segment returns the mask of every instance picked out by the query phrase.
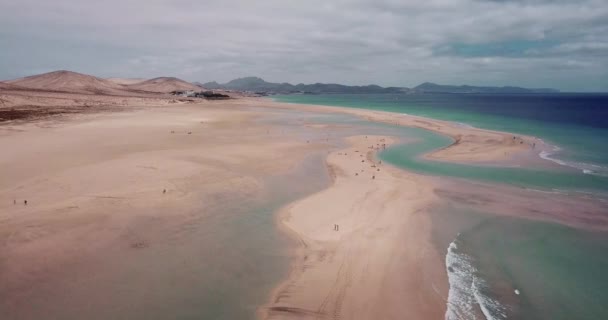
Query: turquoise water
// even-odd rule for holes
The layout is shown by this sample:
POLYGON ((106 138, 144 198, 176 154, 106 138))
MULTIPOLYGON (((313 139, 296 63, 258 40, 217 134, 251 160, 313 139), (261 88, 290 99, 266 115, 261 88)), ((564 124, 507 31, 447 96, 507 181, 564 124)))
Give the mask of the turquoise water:
MULTIPOLYGON (((434 224, 461 224, 466 222, 453 223, 455 218, 473 224, 454 231, 453 239, 446 250, 446 271, 450 280, 450 292, 446 319, 470 320, 475 319, 608 319, 608 233, 587 231, 557 224, 510 217, 498 217, 490 213, 480 214, 472 207, 464 213, 452 210, 433 215, 434 224)), ((465 111, 412 107, 388 102, 378 103, 361 95, 317 96, 298 95, 279 97, 279 101, 353 107, 413 114, 470 124, 478 127, 534 135, 559 145, 559 160, 573 161, 574 167, 582 161, 595 171, 593 175, 577 170, 556 170, 486 167, 421 160, 421 154, 449 145, 451 139, 425 130, 384 125, 367 124, 368 134, 388 134, 407 137, 415 141, 391 147, 380 153, 380 158, 399 167, 427 174, 502 183, 531 188, 570 190, 585 190, 603 194, 608 190, 608 180, 601 169, 608 163, 608 148, 604 147, 608 133, 602 127, 563 123, 552 123, 521 119, 515 122, 505 117, 465 111)), ((351 120, 346 120, 365 129, 364 121, 351 120)))
MULTIPOLYGON (((551 170, 515 168, 483 167, 424 160, 420 159, 420 155, 447 146, 452 142, 451 138, 425 130, 413 128, 401 128, 389 125, 382 126, 395 128, 395 132, 404 136, 417 138, 416 142, 390 148, 380 153, 380 159, 403 168, 421 173, 479 180, 483 181, 504 183, 524 187, 565 190, 592 191, 608 191, 608 176, 587 174, 577 170, 551 170)), ((326 101, 317 96, 310 96, 299 95, 295 96, 285 96, 279 97, 280 101, 286 101, 311 102, 307 99, 327 105, 335 101, 326 101)), ((355 99, 360 99, 360 95, 353 95, 355 99)), ((381 109, 391 111, 389 107, 381 109)), ((364 121, 360 121, 359 125, 363 125, 364 121)), ((350 123, 356 123, 352 119, 350 123)))
POLYGON ((599 190, 608 191, 608 177, 591 175, 573 171, 564 171, 520 168, 507 168, 480 166, 476 166, 424 160, 419 157, 423 154, 446 146, 451 143, 451 139, 428 131, 420 130, 415 135, 422 140, 390 148, 380 153, 380 158, 392 164, 418 172, 437 175, 480 180, 481 181, 504 183, 524 187, 529 187, 549 189, 589 191, 599 190))
POLYGON ((396 95, 337 94, 333 95, 295 95, 277 96, 273 99, 284 102, 310 104, 338 106, 403 113, 456 122, 487 129, 523 134, 539 137, 557 147, 545 156, 562 164, 597 174, 608 175, 608 104, 608 96, 600 95, 484 95, 396 95))
MULTIPOLYGON (((116 232, 119 249, 108 249, 101 244, 102 252, 90 252, 93 257, 83 256, 77 268, 71 268, 72 264, 66 262, 68 275, 55 278, 54 273, 43 269, 44 277, 22 290, 13 289, 15 294, 25 296, 17 306, 8 291, 0 291, 0 320, 57 319, 147 319, 202 319, 229 320, 255 319, 258 308, 267 302, 272 289, 288 275, 292 255, 289 238, 277 229, 275 214, 281 207, 328 186, 330 181, 324 164, 327 150, 312 151, 287 171, 274 174, 261 173, 226 163, 227 168, 236 172, 247 181, 251 176, 259 185, 259 189, 242 187, 239 179, 231 180, 235 187, 206 190, 207 184, 190 186, 203 191, 189 191, 188 201, 192 201, 192 210, 174 212, 172 205, 155 207, 145 214, 136 214, 116 232), (131 236, 147 240, 149 247, 135 249, 122 249, 131 236), (198 200, 190 200, 192 195, 198 195, 198 200)), ((270 126, 275 132, 267 138, 282 142, 290 142, 296 139, 322 139, 317 131, 299 127, 282 112, 277 115, 277 126, 270 126)), ((5 255, 0 255, 0 275, 5 265, 5 255)), ((210 182, 215 183, 216 176, 212 176, 210 182)))
MULTIPOLYGON (((608 265, 608 234, 604 232, 589 232, 557 224, 506 217, 492 217, 484 220, 470 229, 463 231, 451 245, 446 262, 450 279, 450 319, 536 319, 559 320, 579 319, 583 320, 608 319, 608 276, 606 272, 608 265), (478 305, 484 305, 484 312, 476 310, 478 305)), ((480 213, 468 212, 469 217, 480 213)))
POLYGON ((488 270, 495 265, 499 265, 511 284, 520 290, 519 315, 537 319, 608 319, 608 278, 605 271, 608 266, 608 238, 605 234, 585 232, 556 224, 532 222, 520 219, 497 219, 474 235, 473 243, 480 247, 476 252, 491 252, 498 260, 488 263, 481 259, 483 269, 488 270))

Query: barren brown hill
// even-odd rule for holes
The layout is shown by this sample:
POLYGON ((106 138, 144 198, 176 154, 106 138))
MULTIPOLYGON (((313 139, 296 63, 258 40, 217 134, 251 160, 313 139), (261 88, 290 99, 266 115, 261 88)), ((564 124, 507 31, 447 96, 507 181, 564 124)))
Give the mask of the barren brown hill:
POLYGON ((4 82, 0 82, 0 90, 12 90, 17 89, 17 87, 13 85, 4 82))
POLYGON ((109 78, 105 79, 107 80, 114 83, 122 85, 131 85, 143 82, 144 81, 146 81, 146 79, 140 78, 109 78))
POLYGON ((195 85, 180 79, 172 77, 159 77, 131 85, 125 86, 133 90, 138 90, 151 92, 166 93, 174 91, 192 90, 200 92, 201 88, 195 85))
POLYGON ((92 76, 69 71, 62 70, 43 74, 31 76, 14 80, 8 81, 6 83, 29 89, 87 94, 111 94, 122 95, 128 93, 125 86, 114 83, 110 81, 92 76))

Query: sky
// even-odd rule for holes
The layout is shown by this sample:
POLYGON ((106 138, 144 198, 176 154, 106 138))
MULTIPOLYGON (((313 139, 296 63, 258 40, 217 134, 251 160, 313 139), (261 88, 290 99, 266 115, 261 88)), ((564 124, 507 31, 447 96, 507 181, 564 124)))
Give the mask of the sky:
POLYGON ((150 78, 161 76, 174 76, 190 81, 217 81, 222 83, 238 77, 257 76, 273 82, 367 84, 412 87, 426 81, 443 84, 504 85, 557 88, 563 91, 608 91, 608 0, 512 0, 429 0, 419 1, 397 0, 313 0, 301 1, 279 0, 94 0, 0 0, 0 79, 5 80, 57 70, 69 70, 104 77, 150 78))

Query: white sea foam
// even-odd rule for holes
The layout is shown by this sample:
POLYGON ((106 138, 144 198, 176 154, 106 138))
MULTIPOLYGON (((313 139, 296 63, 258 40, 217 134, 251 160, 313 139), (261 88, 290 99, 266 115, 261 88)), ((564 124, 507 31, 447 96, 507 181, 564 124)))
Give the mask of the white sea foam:
POLYGON ((486 320, 498 320, 507 319, 506 307, 501 304, 498 300, 491 298, 486 295, 482 294, 482 290, 487 289, 484 281, 479 278, 474 278, 472 287, 474 296, 486 320))
POLYGON ((580 170, 585 174, 597 175, 604 176, 608 176, 608 168, 597 165, 581 162, 572 161, 568 161, 562 160, 552 156, 560 152, 562 149, 556 146, 552 146, 552 149, 548 151, 544 150, 539 153, 539 156, 543 159, 554 162, 560 165, 569 167, 574 168, 580 170))
POLYGON ((507 318, 506 309, 500 302, 482 293, 488 289, 485 281, 477 275, 478 271, 475 267, 473 258, 466 254, 458 251, 458 238, 449 245, 446 256, 446 266, 449 284, 449 288, 447 306, 445 317, 446 320, 502 320, 507 318))

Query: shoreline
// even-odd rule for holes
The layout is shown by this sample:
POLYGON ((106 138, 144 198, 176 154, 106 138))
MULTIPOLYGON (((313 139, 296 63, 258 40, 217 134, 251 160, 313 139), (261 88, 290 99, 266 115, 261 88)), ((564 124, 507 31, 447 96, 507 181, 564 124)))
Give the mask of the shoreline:
MULTIPOLYGON (((486 208, 504 207, 504 215, 512 214, 496 197, 522 205, 516 210, 540 219, 567 218, 574 207, 564 198, 557 213, 543 208, 533 194, 524 202, 507 186, 488 189, 479 183, 476 190, 456 182, 405 170, 387 163, 380 165, 375 146, 392 146, 412 139, 391 136, 390 130, 363 138, 367 128, 359 123, 315 123, 322 114, 347 114, 376 122, 395 122, 395 113, 309 105, 292 105, 250 97, 213 103, 179 104, 171 107, 135 105, 121 111, 70 115, 46 120, 6 124, 0 137, 5 149, 14 151, 3 156, 7 172, 2 203, 6 223, 0 235, 11 240, 0 254, 9 263, 6 275, 12 287, 0 286, 0 294, 14 298, 14 306, 2 306, 12 312, 28 312, 28 302, 41 310, 78 314, 96 310, 93 303, 86 311, 51 302, 84 299, 113 292, 114 279, 128 275, 128 264, 158 266, 144 269, 130 283, 136 291, 154 282, 158 293, 148 301, 126 292, 108 298, 116 307, 128 303, 141 308, 131 312, 151 312, 167 294, 162 288, 172 284, 166 270, 183 270, 183 275, 206 277, 198 266, 214 261, 233 267, 209 274, 210 279, 237 279, 248 288, 257 287, 254 273, 245 258, 227 254, 228 260, 214 258, 215 250, 225 245, 218 233, 235 231, 222 220, 235 204, 226 198, 248 199, 260 194, 270 198, 308 188, 305 196, 267 212, 268 228, 285 236, 281 279, 277 279, 277 269, 263 268, 265 286, 258 302, 243 306, 260 318, 395 318, 407 313, 423 318, 444 318, 448 288, 444 249, 434 245, 433 230, 432 209, 446 198, 457 201, 476 192, 487 196, 486 208), (312 152, 318 152, 320 161, 296 180, 270 183, 281 192, 267 192, 261 178, 290 173, 312 152), (22 291, 22 297, 12 297, 14 290, 33 283, 40 283, 40 279, 51 279, 42 290, 22 291), (79 285, 65 291, 71 277, 60 270, 78 270, 79 285), (310 186, 322 175, 331 177, 328 185, 310 186), (91 264, 87 271, 70 262, 84 260, 91 264), (98 287, 93 276, 106 279, 104 287, 98 287), (49 160, 41 167, 35 152, 49 160), (108 270, 104 262, 95 260, 113 261, 114 268, 108 270), (14 201, 31 200, 27 207, 14 201), (340 224, 340 232, 331 230, 333 224, 340 224), (163 260, 156 260, 159 253, 167 254, 163 260), (168 250, 176 244, 181 250, 168 250), (209 210, 218 216, 208 216, 209 210)), ((461 127, 447 122, 401 116, 397 120, 397 125, 412 125, 444 135, 448 132, 460 136, 465 143, 455 143, 436 151, 448 162, 469 162, 461 154, 506 164, 515 161, 502 150, 525 151, 520 144, 509 144, 504 133, 461 127)), ((172 294, 196 296, 215 286, 194 284, 183 277, 172 294)), ((264 248, 271 248, 270 241, 262 245, 239 248, 270 265, 274 258, 264 256, 264 248)), ((189 307, 189 299, 174 299, 172 306, 184 314, 203 311, 189 307)), ((252 235, 265 236, 254 225, 242 224, 252 235)), ((573 224, 583 223, 593 215, 581 214, 573 224)), ((240 300, 245 290, 231 296, 240 300)), ((242 215, 252 207, 242 205, 242 215)))
MULTIPOLYGON (((314 260, 319 251, 329 251, 340 257, 339 250, 344 241, 365 241, 360 239, 326 239, 310 227, 311 221, 291 222, 293 215, 323 221, 327 219, 317 213, 325 209, 313 205, 341 188, 339 180, 354 182, 354 177, 344 177, 344 163, 335 163, 333 158, 346 151, 369 146, 352 141, 355 137, 350 137, 350 147, 330 153, 327 157, 326 168, 332 173, 332 184, 326 189, 290 204, 276 213, 276 221, 279 229, 293 239, 293 262, 286 279, 279 283, 271 293, 269 302, 258 309, 258 317, 264 319, 319 318, 339 318, 348 312, 348 319, 390 318, 389 310, 403 307, 407 302, 377 302, 376 306, 359 307, 365 300, 362 296, 372 299, 384 288, 377 288, 375 294, 357 291, 355 283, 347 282, 341 289, 329 288, 320 281, 329 274, 341 275, 335 267, 321 259, 314 260), (315 275, 314 269, 326 270, 315 275), (335 290, 341 293, 336 297, 335 290)), ((549 145, 537 137, 519 136, 509 133, 463 126, 457 123, 389 112, 328 106, 293 104, 272 101, 265 106, 302 110, 349 114, 371 121, 421 128, 450 137, 453 141, 450 145, 423 155, 424 160, 483 165, 513 166, 540 163, 551 166, 555 164, 539 156, 549 145), (399 114, 399 119, 388 119, 399 114)), ((440 249, 430 244, 432 240, 431 228, 425 230, 424 223, 419 221, 408 226, 419 232, 419 238, 412 242, 439 257, 431 264, 427 259, 424 268, 434 273, 433 280, 441 282, 426 281, 425 287, 417 286, 417 290, 432 290, 436 296, 431 295, 424 302, 433 304, 434 311, 418 309, 414 306, 409 306, 394 314, 408 314, 421 319, 445 317, 449 286, 444 254, 440 249)), ((414 179, 427 186, 425 208, 413 211, 430 219, 429 207, 439 199, 433 190, 439 182, 435 179, 387 164, 383 166, 393 179, 414 179)), ((342 202, 342 209, 349 206, 354 212, 364 201, 352 194, 345 198, 330 197, 332 202, 342 202)), ((350 265, 355 274, 359 265, 357 256, 345 260, 338 270, 350 265)), ((377 151, 367 151, 366 160, 371 161, 376 160, 377 151)), ((410 259, 410 267, 419 267, 424 264, 417 259, 410 259)), ((411 293, 403 292, 404 301, 412 300, 411 293)), ((389 146, 398 143, 397 139, 390 138, 389 146)), ((368 248, 361 254, 366 254, 375 251, 368 248)), ((401 279, 405 284, 414 277, 410 275, 409 279, 401 279)), ((344 282, 338 276, 336 283, 344 282)), ((341 210, 332 205, 333 210, 341 210)), ((402 197, 408 193, 401 192, 402 197)), ((389 268, 385 265, 381 270, 389 268)))
POLYGON ((300 107, 318 107, 330 112, 343 113, 354 115, 376 122, 392 123, 398 125, 428 130, 448 137, 453 140, 451 144, 439 149, 423 155, 423 159, 463 164, 472 164, 483 166, 518 167, 523 166, 538 166, 575 171, 595 175, 597 169, 595 165, 574 160, 565 160, 553 158, 552 155, 563 149, 558 145, 548 142, 539 137, 504 131, 480 128, 457 122, 396 112, 338 106, 294 103, 277 101, 270 97, 264 97, 264 99, 273 103, 284 104, 300 107), (404 117, 405 123, 387 119, 390 115, 404 117), (489 138, 499 136, 500 140, 492 141, 479 141, 480 135, 489 138), (504 147, 498 151, 495 147, 500 146, 504 147), (474 152, 474 156, 467 155, 474 152), (375 116, 367 113, 375 113, 375 116), (443 126, 441 130, 437 128, 443 126))
POLYGON ((383 136, 356 136, 347 138, 350 147, 332 152, 327 157, 326 167, 332 179, 331 185, 327 188, 290 204, 276 214, 277 227, 294 241, 293 261, 287 278, 272 291, 269 303, 260 308, 258 315, 262 319, 310 318, 333 318, 342 317, 350 319, 389 318, 397 314, 408 313, 423 318, 436 318, 445 315, 447 292, 445 270, 442 261, 443 255, 432 246, 430 218, 424 211, 435 199, 431 185, 425 177, 382 164, 375 160, 375 150, 365 150, 371 140, 393 142, 391 138, 383 136), (398 291, 397 297, 411 303, 396 303, 391 296, 398 291), (330 220, 338 222, 339 231, 331 230, 330 220), (404 233, 409 240, 404 247, 401 242, 404 233), (378 270, 393 270, 384 273, 378 270), (410 272, 400 272, 404 268, 410 272), (357 208, 351 207, 356 202, 357 208))
POLYGON ((555 163, 540 156, 541 151, 553 150, 554 146, 537 137, 530 136, 507 132, 479 128, 471 126, 464 126, 460 123, 413 115, 386 111, 335 106, 282 102, 267 98, 247 98, 252 101, 259 100, 271 103, 266 106, 286 107, 321 112, 349 114, 374 122, 379 122, 428 130, 452 139, 452 144, 424 155, 425 159, 465 164, 470 163, 481 165, 493 164, 503 166, 511 164, 523 156, 527 158, 524 162, 539 161, 546 165, 554 165, 555 163), (533 155, 534 159, 525 156, 533 155), (532 148, 532 144, 536 144, 536 148, 532 148))
POLYGON ((281 261, 280 251, 272 245, 281 245, 272 216, 278 198, 292 200, 317 189, 316 169, 304 167, 312 153, 323 156, 330 145, 306 142, 301 136, 312 131, 305 128, 283 133, 288 124, 268 124, 257 120, 265 112, 236 108, 229 102, 158 107, 134 106, 122 112, 105 112, 67 115, 63 117, 0 125, 0 144, 6 152, 0 158, 6 171, 0 184, 0 243, 0 312, 8 319, 37 319, 48 317, 67 319, 178 317, 216 318, 218 311, 237 319, 252 315, 275 283, 281 261), (221 293, 226 306, 214 309, 213 287, 221 293), (288 187, 291 179, 301 180, 302 186, 288 187))

